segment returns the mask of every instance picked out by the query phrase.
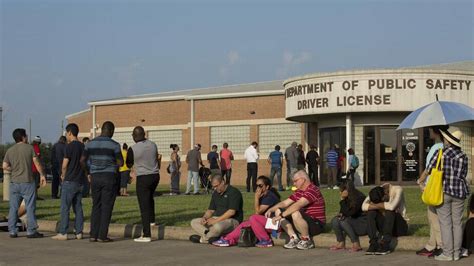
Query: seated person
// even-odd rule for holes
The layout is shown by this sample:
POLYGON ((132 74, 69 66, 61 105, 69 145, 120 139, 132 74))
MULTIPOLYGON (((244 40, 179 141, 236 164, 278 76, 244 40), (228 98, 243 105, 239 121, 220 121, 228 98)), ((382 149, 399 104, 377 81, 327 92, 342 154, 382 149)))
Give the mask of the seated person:
POLYGON ((357 252, 362 250, 359 240, 359 236, 366 235, 367 233, 367 217, 362 211, 362 205, 365 199, 365 195, 354 187, 353 181, 349 180, 345 183, 342 183, 340 187, 340 195, 341 199, 340 203, 340 210, 337 216, 331 220, 332 227, 335 232, 338 243, 330 248, 332 250, 345 250, 345 240, 347 234, 351 240, 352 244, 351 252, 357 252))
POLYGON ((367 219, 368 225, 367 230, 370 241, 370 244, 366 254, 371 255, 385 255, 390 253, 390 243, 393 236, 403 236, 407 234, 408 229, 406 213, 405 201, 402 187, 389 184, 382 184, 384 185, 372 189, 362 205, 362 210, 367 212, 367 219))
POLYGON ((258 241, 256 244, 257 247, 272 247, 273 243, 268 233, 272 231, 265 228, 267 218, 263 214, 270 208, 280 201, 280 196, 272 185, 270 178, 265 176, 259 176, 256 181, 257 187, 254 204, 255 214, 251 215, 248 221, 243 222, 235 229, 230 233, 218 240, 212 243, 214 246, 225 247, 236 245, 240 236, 241 227, 251 227, 258 241))
POLYGON ((226 183, 220 174, 215 174, 211 180, 211 184, 214 191, 208 209, 204 214, 202 218, 196 218, 191 221, 191 227, 199 234, 190 236, 190 241, 197 243, 211 243, 219 239, 219 237, 234 230, 243 219, 243 201, 241 192, 236 188, 226 183))
POLYGON ((461 256, 465 257, 469 256, 470 252, 471 254, 473 249, 474 243, 474 195, 471 194, 471 196, 469 202, 468 215, 468 219, 466 222, 463 235, 462 252, 461 256))
POLYGON ((271 208, 264 215, 269 218, 274 214, 273 221, 281 221, 281 226, 290 237, 289 242, 283 246, 288 249, 296 248, 302 250, 314 248, 312 237, 323 232, 324 226, 326 221, 325 216, 325 202, 319 188, 312 183, 304 170, 300 170, 295 173, 292 180, 297 189, 290 197, 271 208), (296 232, 300 234, 300 239, 296 232))

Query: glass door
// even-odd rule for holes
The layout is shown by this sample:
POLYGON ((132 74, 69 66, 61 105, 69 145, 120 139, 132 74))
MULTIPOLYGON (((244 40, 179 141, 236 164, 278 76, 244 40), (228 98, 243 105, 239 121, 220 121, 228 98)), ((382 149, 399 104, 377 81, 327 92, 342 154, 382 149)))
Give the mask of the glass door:
POLYGON ((396 127, 381 127, 379 132, 380 136, 380 181, 383 182, 393 182, 398 181, 398 169, 397 160, 398 156, 397 141, 397 134, 396 127))

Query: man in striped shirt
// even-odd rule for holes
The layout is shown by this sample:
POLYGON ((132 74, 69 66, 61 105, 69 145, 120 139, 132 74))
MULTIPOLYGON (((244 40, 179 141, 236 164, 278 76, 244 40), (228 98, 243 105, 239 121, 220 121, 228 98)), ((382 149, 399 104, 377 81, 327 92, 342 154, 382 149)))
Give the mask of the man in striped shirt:
POLYGON ((81 165, 88 171, 87 176, 91 176, 91 183, 93 206, 92 205, 91 221, 90 242, 111 242, 112 240, 107 236, 113 208, 116 197, 118 193, 118 168, 124 164, 119 143, 111 139, 114 133, 114 124, 107 120, 102 126, 100 136, 95 138, 86 144, 81 161, 81 165), (90 166, 87 170, 87 162, 90 158, 90 166))
POLYGON ((273 216, 273 222, 281 221, 281 225, 290 237, 290 241, 284 247, 288 249, 296 248, 302 250, 314 248, 312 237, 322 233, 326 220, 325 215, 325 201, 318 187, 311 183, 309 176, 304 170, 297 171, 293 178, 293 183, 297 189, 289 198, 281 202, 268 210, 265 215, 268 218, 273 216), (299 238, 296 232, 301 236, 299 238))
POLYGON ((338 154, 335 148, 335 146, 328 151, 326 155, 326 159, 328 170, 328 181, 327 179, 328 185, 328 189, 338 189, 336 182, 337 182, 337 174, 338 154))

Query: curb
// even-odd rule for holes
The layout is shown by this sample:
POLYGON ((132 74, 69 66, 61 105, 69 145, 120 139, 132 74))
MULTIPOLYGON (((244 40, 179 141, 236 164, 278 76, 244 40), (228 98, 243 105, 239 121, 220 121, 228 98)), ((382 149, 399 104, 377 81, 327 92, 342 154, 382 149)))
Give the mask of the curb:
MULTIPOLYGON (((189 227, 182 227, 158 225, 151 227, 152 233, 152 237, 161 240, 189 240, 189 236, 196 233, 189 227)), ((141 236, 142 226, 137 224, 110 224, 109 229, 109 236, 130 239, 141 236)), ((428 237, 403 236, 398 238, 390 245, 397 250, 414 251, 419 249, 425 246, 429 239, 428 237)), ((324 233, 314 237, 313 239, 317 247, 328 248, 336 243, 335 235, 333 234, 324 233)), ((55 221, 39 220, 38 225, 41 231, 56 232, 60 222, 55 221)), ((284 246, 287 237, 286 234, 282 234, 278 239, 273 239, 275 246, 284 246)), ((360 245, 365 249, 369 247, 369 240, 367 236, 360 237, 360 245)), ((84 232, 90 232, 90 223, 84 223, 84 232)), ((71 234, 74 226, 73 222, 71 220, 69 228, 71 234)), ((350 242, 348 238, 347 246, 350 247, 350 242)))

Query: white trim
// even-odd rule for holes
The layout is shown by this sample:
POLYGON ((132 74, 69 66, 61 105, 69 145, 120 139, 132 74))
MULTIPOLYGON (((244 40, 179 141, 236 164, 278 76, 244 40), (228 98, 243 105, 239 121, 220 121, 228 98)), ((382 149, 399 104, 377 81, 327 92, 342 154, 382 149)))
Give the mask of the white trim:
POLYGON ((65 116, 65 119, 69 120, 69 119, 74 117, 85 113, 91 111, 91 108, 90 108, 74 113, 70 114, 65 116))
POLYGON ((209 99, 230 98, 248 97, 257 96, 267 96, 280 95, 284 95, 284 94, 283 86, 281 90, 275 90, 246 92, 228 93, 212 94, 206 95, 186 96, 185 99, 188 100, 194 99, 196 100, 205 99, 209 99))
POLYGON ((256 125, 277 124, 299 124, 299 122, 297 122, 289 121, 283 118, 278 118, 274 119, 262 119, 246 120, 224 121, 201 122, 196 122, 196 127, 202 127, 221 126, 227 126, 248 125, 256 125))
MULTIPOLYGON (((153 126, 144 126, 142 127, 146 130, 144 131, 150 131, 169 130, 183 130, 188 128, 188 125, 186 124, 182 124, 180 125, 173 125, 153 126)), ((116 129, 115 127, 115 132, 132 132, 135 127, 117 127, 116 129)))

